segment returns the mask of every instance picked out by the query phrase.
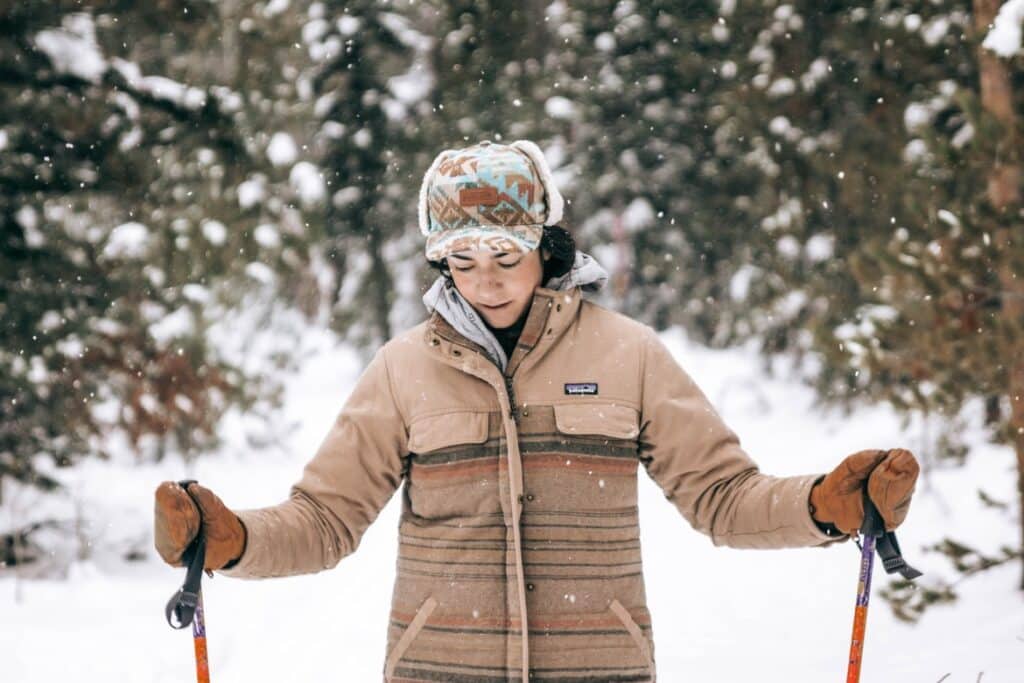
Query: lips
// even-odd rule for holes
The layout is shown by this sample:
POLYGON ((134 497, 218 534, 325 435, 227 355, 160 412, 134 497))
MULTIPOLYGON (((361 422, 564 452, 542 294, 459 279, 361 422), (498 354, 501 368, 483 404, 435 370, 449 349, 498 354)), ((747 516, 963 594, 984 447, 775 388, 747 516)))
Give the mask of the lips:
POLYGON ((505 302, 505 303, 495 306, 493 306, 485 304, 481 304, 481 306, 489 310, 497 310, 502 308, 507 305, 511 302, 505 302))

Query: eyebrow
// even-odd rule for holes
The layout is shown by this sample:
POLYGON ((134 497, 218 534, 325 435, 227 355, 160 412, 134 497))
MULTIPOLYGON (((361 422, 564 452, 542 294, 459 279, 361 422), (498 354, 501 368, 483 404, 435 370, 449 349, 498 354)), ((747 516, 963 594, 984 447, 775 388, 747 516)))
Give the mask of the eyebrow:
MULTIPOLYGON (((449 256, 459 259, 467 261, 474 260, 470 257, 461 255, 454 253, 449 256)), ((492 259, 496 259, 505 256, 510 255, 510 252, 498 252, 492 254, 492 259)))

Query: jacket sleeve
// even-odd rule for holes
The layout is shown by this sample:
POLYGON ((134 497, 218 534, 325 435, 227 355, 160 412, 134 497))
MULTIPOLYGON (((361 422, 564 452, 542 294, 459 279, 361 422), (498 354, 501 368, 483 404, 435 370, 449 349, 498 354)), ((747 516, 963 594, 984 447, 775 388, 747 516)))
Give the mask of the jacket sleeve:
POLYGON ((288 500, 271 507, 235 511, 247 530, 246 547, 237 563, 218 572, 226 576, 253 579, 313 573, 332 568, 343 558, 356 550, 363 534, 398 488, 404 475, 407 429, 395 399, 384 350, 380 348, 362 374, 313 458, 305 466, 299 481, 291 486, 288 500))
POLYGON ((639 453, 646 470, 684 517, 695 529, 709 536, 714 544, 740 548, 775 548, 829 545, 836 541, 817 529, 810 515, 808 504, 810 489, 818 475, 775 477, 761 473, 757 465, 741 447, 737 434, 727 426, 695 382, 675 360, 653 329, 647 327, 642 364, 641 424, 639 453))

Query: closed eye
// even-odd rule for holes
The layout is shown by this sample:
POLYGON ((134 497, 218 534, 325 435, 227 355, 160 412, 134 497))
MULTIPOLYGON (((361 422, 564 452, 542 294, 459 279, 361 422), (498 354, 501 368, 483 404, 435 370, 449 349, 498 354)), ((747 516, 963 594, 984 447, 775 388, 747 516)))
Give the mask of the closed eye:
MULTIPOLYGON (((507 269, 511 269, 517 267, 521 263, 522 259, 511 264, 499 263, 497 264, 502 268, 507 269)), ((458 267, 453 267, 453 269, 462 272, 467 272, 473 269, 473 265, 469 267, 462 268, 458 267)))

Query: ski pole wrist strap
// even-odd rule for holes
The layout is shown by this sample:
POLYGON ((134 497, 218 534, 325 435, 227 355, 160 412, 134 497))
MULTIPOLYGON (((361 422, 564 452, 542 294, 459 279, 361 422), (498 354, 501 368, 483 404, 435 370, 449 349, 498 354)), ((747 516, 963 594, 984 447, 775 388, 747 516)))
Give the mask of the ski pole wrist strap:
MULTIPOLYGON (((923 574, 908 564, 904 559, 894 532, 885 530, 884 521, 870 497, 865 486, 863 490, 864 510, 864 519, 860 532, 861 536, 872 536, 876 538, 875 549, 882 560, 883 566, 887 574, 899 573, 907 580, 914 580, 923 574)), ((857 541, 858 548, 862 547, 857 541)))
MULTIPOLYGON (((200 530, 196 537, 182 555, 183 563, 188 567, 184 584, 171 598, 166 605, 165 614, 169 624, 176 629, 181 629, 191 624, 198 604, 203 568, 205 561, 205 538, 202 532, 202 525, 200 516, 200 530)), ((196 480, 182 480, 177 483, 187 492, 187 486, 196 480)))

